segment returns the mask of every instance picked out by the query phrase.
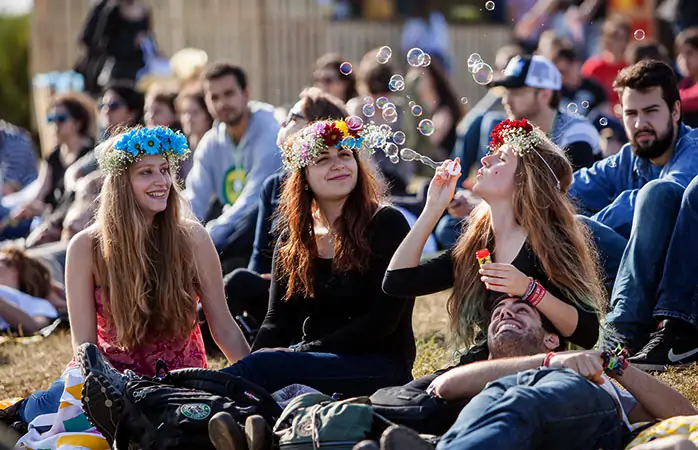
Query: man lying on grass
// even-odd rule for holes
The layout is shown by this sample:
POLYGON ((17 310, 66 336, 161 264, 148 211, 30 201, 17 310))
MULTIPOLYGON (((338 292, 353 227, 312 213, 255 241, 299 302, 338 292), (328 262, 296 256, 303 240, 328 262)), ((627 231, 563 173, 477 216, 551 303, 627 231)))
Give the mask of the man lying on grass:
MULTIPOLYGON (((662 420, 677 416, 693 416, 698 412, 681 394, 647 374, 627 364, 623 357, 613 353, 592 350, 554 353, 561 343, 558 334, 533 306, 517 298, 504 298, 494 307, 488 331, 489 360, 470 364, 451 370, 435 379, 430 388, 434 394, 447 400, 471 399, 449 431, 440 440, 437 450, 486 448, 499 449, 622 449, 635 437, 630 428, 631 423, 662 420), (611 382, 612 378, 623 386, 624 390, 611 382)), ((390 428, 383 436, 381 447, 391 449, 419 449, 432 447, 407 428, 390 428)))

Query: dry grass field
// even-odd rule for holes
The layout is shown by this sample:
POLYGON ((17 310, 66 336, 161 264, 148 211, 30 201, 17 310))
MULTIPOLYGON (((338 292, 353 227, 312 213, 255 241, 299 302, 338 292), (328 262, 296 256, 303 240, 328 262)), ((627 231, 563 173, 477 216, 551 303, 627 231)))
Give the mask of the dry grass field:
MULTIPOLYGON (((62 330, 40 342, 28 344, 7 343, 0 346, 0 399, 11 397, 24 397, 39 389, 45 389, 59 376, 72 355, 69 334, 62 330)), ((418 298, 414 313, 415 334, 418 340, 418 356, 413 371, 415 376, 426 374, 443 366, 448 361, 444 349, 444 341, 447 325, 445 306, 447 295, 438 294, 433 296, 418 298)), ((682 370, 672 370, 658 376, 663 380, 676 388, 694 403, 698 407, 698 365, 682 370)), ((221 359, 212 359, 209 364, 214 368, 221 368, 226 362, 221 359)))

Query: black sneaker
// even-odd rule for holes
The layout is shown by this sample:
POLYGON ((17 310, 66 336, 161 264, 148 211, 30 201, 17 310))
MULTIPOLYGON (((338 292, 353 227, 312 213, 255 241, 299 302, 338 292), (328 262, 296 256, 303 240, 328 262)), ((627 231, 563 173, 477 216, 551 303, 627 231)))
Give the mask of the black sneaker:
POLYGON ((18 421, 21 421, 19 414, 22 404, 24 403, 25 399, 23 399, 1 410, 0 411, 0 422, 6 425, 11 425, 18 421))
POLYGON ((82 403, 85 414, 89 420, 95 427, 110 443, 114 441, 118 423, 122 415, 124 401, 123 397, 126 386, 126 380, 102 355, 96 345, 87 343, 80 346, 77 351, 77 359, 85 379, 82 390, 82 403))
POLYGON ((353 450, 380 450, 380 449, 377 443, 373 441, 369 440, 364 440, 355 445, 352 449, 353 450))
POLYGON ((661 322, 657 331, 651 334, 649 342, 638 352, 627 361, 634 366, 645 371, 664 371, 666 367, 679 367, 698 362, 698 342, 696 342, 696 331, 692 330, 692 326, 676 319, 666 319, 661 322))
POLYGON ((435 446, 422 438, 418 433, 407 427, 397 425, 393 425, 383 432, 380 441, 380 450, 434 450, 435 446))
POLYGON ((209 437, 216 450, 248 450, 246 438, 240 427, 229 412, 222 411, 215 414, 209 421, 208 426, 209 437))

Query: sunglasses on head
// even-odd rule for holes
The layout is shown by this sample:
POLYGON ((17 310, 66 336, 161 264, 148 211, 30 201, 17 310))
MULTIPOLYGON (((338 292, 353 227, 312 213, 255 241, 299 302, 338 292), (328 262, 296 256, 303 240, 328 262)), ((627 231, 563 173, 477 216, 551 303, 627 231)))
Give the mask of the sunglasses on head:
POLYGON ((69 117, 67 114, 52 114, 47 116, 47 122, 50 123, 56 123, 58 124, 63 123, 67 121, 69 117))
POLYGON ((113 111, 118 109, 122 107, 124 103, 117 101, 110 101, 112 102, 104 103, 100 103, 99 108, 102 109, 106 108, 109 111, 113 111))

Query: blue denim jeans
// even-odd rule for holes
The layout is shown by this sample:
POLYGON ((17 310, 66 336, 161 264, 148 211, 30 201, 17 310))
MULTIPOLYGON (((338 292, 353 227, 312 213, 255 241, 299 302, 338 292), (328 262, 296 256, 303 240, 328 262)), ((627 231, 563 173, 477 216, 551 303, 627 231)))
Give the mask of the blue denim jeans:
MULTIPOLYGON (((667 180, 653 180, 640 189, 637 195, 630 235, 619 262, 611 296, 611 311, 606 318, 629 346, 636 346, 644 342, 648 333, 654 330, 656 322, 653 318, 653 312, 657 303, 657 292, 664 273, 665 262, 669 245, 675 230, 685 188, 677 183, 667 180)), ((599 249, 606 272, 612 272, 615 267, 619 250, 625 238, 608 227, 588 218, 585 222, 589 225, 599 249)))
POLYGON ((25 399, 20 407, 19 414, 21 420, 26 423, 29 423, 39 416, 45 414, 56 413, 60 405, 60 399, 63 393, 65 384, 64 377, 59 377, 48 389, 35 392, 25 399))
POLYGON ((607 450, 622 449, 628 431, 619 416, 615 401, 602 388, 567 369, 542 369, 522 372, 502 378, 490 383, 464 407, 455 423, 438 444, 437 450, 498 449, 515 449, 519 450, 544 448, 549 450, 602 449, 607 450))
POLYGON ((682 198, 681 205, 666 256, 662 278, 656 296, 657 300, 653 312, 654 318, 677 318, 692 324, 698 328, 698 180, 696 176, 687 187, 682 198))
POLYGON ((233 375, 239 376, 259 385, 268 391, 273 392, 292 384, 303 384, 329 395, 340 393, 348 397, 370 395, 380 388, 403 385, 411 380, 410 368, 403 362, 393 360, 384 355, 340 355, 327 353, 297 352, 278 350, 256 351, 232 365, 221 370, 233 375))
POLYGON ((462 232, 464 218, 459 219, 454 217, 449 214, 445 214, 439 221, 435 229, 434 234, 440 249, 448 249, 454 246, 462 232))

